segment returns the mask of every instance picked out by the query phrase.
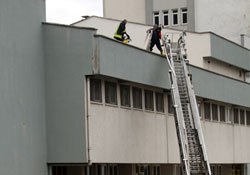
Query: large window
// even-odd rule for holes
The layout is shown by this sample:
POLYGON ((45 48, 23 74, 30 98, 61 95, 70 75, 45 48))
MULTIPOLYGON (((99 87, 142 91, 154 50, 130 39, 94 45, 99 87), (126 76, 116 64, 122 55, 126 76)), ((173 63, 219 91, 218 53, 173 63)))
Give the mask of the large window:
POLYGON ((246 123, 249 127, 250 125, 250 111, 246 111, 246 123))
POLYGON ((120 92, 121 106, 125 106, 128 107, 132 106, 130 104, 130 87, 125 85, 120 85, 120 92))
POLYGON ((235 124, 239 124, 239 110, 236 108, 233 109, 234 118, 234 122, 235 124))
POLYGON ((142 109, 142 89, 140 88, 133 87, 133 107, 135 108, 142 109))
POLYGON ((245 125, 245 111, 244 110, 240 110, 240 123, 241 125, 245 125))
POLYGON ((105 82, 105 102, 109 104, 112 104, 117 105, 117 87, 116 83, 110 82, 105 82))
POLYGON ((67 175, 67 167, 63 166, 53 166, 52 169, 52 175, 67 175))
POLYGON ((169 24, 169 12, 168 11, 164 11, 163 13, 164 25, 164 26, 168 26, 169 24))
POLYGON ((156 98, 156 111, 160 112, 164 112, 164 94, 162 93, 157 93, 155 94, 156 98))
POLYGON ((205 119, 210 120, 211 119, 210 115, 211 117, 210 104, 211 103, 204 103, 204 111, 205 119))
POLYGON ((225 106, 220 105, 220 110, 219 108, 220 112, 220 121, 225 122, 225 106))
POLYGON ((187 24, 187 8, 183 8, 182 10, 181 8, 181 17, 182 19, 181 18, 182 24, 187 24))
POLYGON ((98 102, 102 102, 101 84, 101 80, 97 79, 90 79, 90 100, 93 101, 98 102))
POLYGON ((174 25, 178 25, 178 9, 174 9, 173 11, 172 9, 172 24, 174 25))
POLYGON ((159 25, 159 12, 154 12, 153 15, 153 23, 159 25))
POLYGON ((218 109, 217 104, 212 104, 212 118, 214 121, 218 121, 218 109))
POLYGON ((148 110, 153 111, 154 109, 153 95, 153 91, 145 90, 145 109, 148 110))

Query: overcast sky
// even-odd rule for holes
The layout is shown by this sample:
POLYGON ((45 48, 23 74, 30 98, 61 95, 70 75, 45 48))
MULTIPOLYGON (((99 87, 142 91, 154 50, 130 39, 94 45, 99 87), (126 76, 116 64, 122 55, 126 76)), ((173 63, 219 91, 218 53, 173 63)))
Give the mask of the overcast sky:
POLYGON ((59 23, 68 24, 78 21, 82 19, 81 16, 90 15, 103 16, 103 11, 102 0, 46 0, 46 21, 49 22, 59 23))

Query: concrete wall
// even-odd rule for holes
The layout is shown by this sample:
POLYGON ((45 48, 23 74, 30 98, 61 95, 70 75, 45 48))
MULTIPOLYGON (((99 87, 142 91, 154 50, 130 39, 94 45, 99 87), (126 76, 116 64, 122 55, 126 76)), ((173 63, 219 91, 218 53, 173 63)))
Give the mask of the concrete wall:
POLYGON ((104 17, 121 20, 126 19, 130 21, 142 23, 145 23, 146 18, 145 15, 145 0, 135 0, 137 1, 131 0, 125 0, 127 1, 119 0, 103 0, 103 7, 104 17))
POLYGON ((48 24, 43 24, 44 34, 46 82, 46 104, 47 130, 48 152, 48 163, 80 163, 87 162, 87 151, 85 119, 85 74, 92 74, 92 59, 94 51, 94 43, 93 36, 96 30, 92 29, 84 29, 72 27, 48 24))
POLYGON ((41 22, 45 20, 45 2, 42 0, 1 0, 0 4, 0 83, 0 136, 1 140, 0 145, 0 174, 9 175, 47 175, 46 160, 46 142, 45 119, 44 78, 44 69, 41 22))
POLYGON ((219 1, 215 0, 205 0, 201 1, 199 0, 195 0, 195 30, 198 32, 211 31, 223 36, 231 40, 240 44, 240 35, 243 34, 250 35, 249 24, 250 26, 250 1, 241 0, 237 1, 233 0, 223 0, 219 1))

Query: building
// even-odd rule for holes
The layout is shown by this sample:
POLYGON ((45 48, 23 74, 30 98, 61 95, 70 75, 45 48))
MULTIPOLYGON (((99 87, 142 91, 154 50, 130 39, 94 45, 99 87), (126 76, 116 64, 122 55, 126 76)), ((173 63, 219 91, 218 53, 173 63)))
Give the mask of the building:
MULTIPOLYGON (((173 115, 171 106, 168 75, 169 68, 166 59, 158 54, 149 52, 140 47, 141 38, 144 38, 144 31, 138 37, 138 45, 128 45, 118 42, 103 34, 101 28, 86 27, 44 23, 45 17, 45 2, 27 0, 23 2, 16 0, 9 1, 3 0, 0 4, 0 81, 0 117, 0 173, 7 175, 81 175, 90 174, 97 175, 150 174, 155 175, 180 174, 179 155, 173 115)), ((250 71, 249 56, 250 51, 213 33, 195 33, 189 32, 187 40, 188 56, 195 90, 199 104, 201 118, 209 159, 212 164, 212 169, 217 175, 249 173, 250 154, 249 147, 250 120, 249 83, 242 73, 240 78, 239 71, 246 73, 250 71), (192 52, 192 44, 195 40, 200 45, 200 56, 193 58, 196 54, 192 52), (205 66, 209 61, 213 66, 205 66), (216 43, 219 47, 213 47, 216 43), (230 66, 232 71, 228 73, 230 66)), ((109 25, 116 25, 119 21, 107 20, 109 25)), ((91 18, 100 22, 106 25, 105 19, 91 18)), ((141 25, 140 32, 149 26, 141 25)))
MULTIPOLYGON (((222 36, 239 44, 248 43, 250 34, 250 1, 244 1, 224 0, 219 2, 214 0, 212 1, 186 0, 141 0, 135 2, 131 0, 127 1, 118 0, 103 0, 104 13, 104 17, 118 19, 120 20, 126 18, 131 21, 153 25, 151 24, 163 24, 164 26, 184 30, 199 32, 205 32, 210 31, 222 36), (129 14, 126 7, 126 4, 130 7, 129 14)), ((247 44, 243 45, 249 48, 247 44)))

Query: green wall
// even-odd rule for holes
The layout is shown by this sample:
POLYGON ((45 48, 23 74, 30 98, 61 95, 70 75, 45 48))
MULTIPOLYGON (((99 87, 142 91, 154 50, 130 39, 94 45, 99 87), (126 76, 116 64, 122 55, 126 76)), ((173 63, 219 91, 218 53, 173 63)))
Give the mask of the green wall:
POLYGON ((41 22, 45 20, 45 0, 1 0, 0 3, 0 139, 0 174, 5 175, 43 175, 47 174, 46 161, 46 141, 45 118, 44 68, 42 38, 42 33, 41 22))
POLYGON ((82 163, 87 162, 87 154, 85 124, 85 101, 84 103, 85 95, 85 74, 92 74, 92 61, 94 41, 94 36, 95 30, 91 29, 72 27, 60 25, 47 24, 43 24, 44 34, 45 61, 46 83, 46 108, 47 130, 48 158, 48 162, 53 163, 82 163))

